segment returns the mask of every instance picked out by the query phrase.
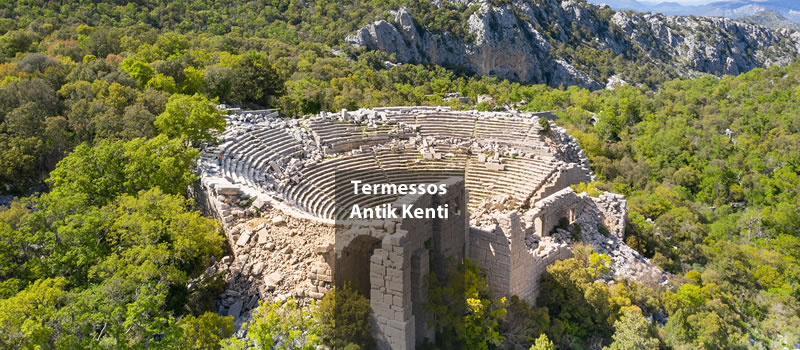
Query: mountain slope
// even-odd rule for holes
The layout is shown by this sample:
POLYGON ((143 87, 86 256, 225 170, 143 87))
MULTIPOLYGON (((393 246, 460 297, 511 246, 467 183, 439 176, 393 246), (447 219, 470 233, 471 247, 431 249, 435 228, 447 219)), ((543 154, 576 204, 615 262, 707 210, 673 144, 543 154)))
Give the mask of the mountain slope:
POLYGON ((747 21, 762 25, 774 29, 779 30, 785 28, 796 30, 800 30, 800 24, 795 23, 782 16, 777 12, 771 10, 767 10, 751 15, 743 17, 739 20, 747 21))
POLYGON ((352 45, 396 55, 397 61, 431 63, 464 69, 473 73, 533 83, 544 83, 553 86, 576 85, 592 89, 603 88, 609 81, 621 79, 630 82, 652 85, 676 77, 689 77, 704 73, 717 75, 736 74, 760 67, 791 62, 800 53, 800 33, 788 30, 774 31, 764 27, 723 18, 672 17, 648 14, 630 14, 580 1, 535 0, 531 1, 519 0, 496 6, 485 1, 471 2, 461 5, 472 12, 465 23, 445 31, 434 31, 415 19, 415 14, 403 9, 394 12, 392 21, 379 20, 360 29, 345 40, 352 45))

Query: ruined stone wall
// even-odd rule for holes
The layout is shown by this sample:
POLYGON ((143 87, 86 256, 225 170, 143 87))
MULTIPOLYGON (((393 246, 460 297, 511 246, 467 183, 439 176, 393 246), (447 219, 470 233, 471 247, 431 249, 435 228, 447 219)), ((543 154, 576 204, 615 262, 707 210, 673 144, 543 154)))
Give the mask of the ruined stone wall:
POLYGON ((565 218, 571 223, 579 216, 591 201, 584 195, 577 195, 571 188, 567 187, 536 203, 534 208, 521 215, 515 210, 494 215, 495 224, 480 229, 474 227, 470 229, 469 249, 469 258, 486 270, 489 287, 496 296, 516 296, 533 303, 539 292, 540 279, 547 266, 557 260, 571 257, 571 252, 567 242, 557 240, 546 236, 558 223, 561 218, 565 218))
MULTIPOLYGON (((469 245, 471 258, 487 271, 487 277, 490 288, 496 295, 509 296, 514 295, 533 303, 540 292, 540 280, 547 266, 558 260, 568 258, 572 255, 569 242, 548 236, 563 217, 571 224, 589 209, 593 210, 590 214, 603 218, 590 197, 585 194, 576 194, 571 188, 567 187, 536 203, 534 208, 522 214, 515 210, 508 212, 494 214, 495 224, 480 229, 471 227, 469 245)), ((608 201, 602 200, 605 206, 616 206, 610 199, 616 199, 609 197, 608 201)), ((620 215, 616 215, 613 220, 620 221, 620 215)))
POLYGON ((627 202, 624 197, 621 195, 609 192, 605 192, 598 197, 591 197, 599 211, 600 211, 603 224, 608 228, 611 234, 621 240, 625 238, 625 226, 627 218, 627 202))
POLYGON ((546 267, 558 260, 572 257, 570 239, 564 240, 563 235, 569 232, 560 231, 561 238, 549 235, 564 217, 568 223, 581 224, 584 239, 600 252, 611 252, 616 271, 622 271, 623 275, 643 272, 657 274, 630 249, 619 244, 623 237, 627 210, 624 196, 606 192, 597 197, 591 197, 585 193, 577 194, 570 187, 566 187, 537 202, 531 210, 521 214, 517 211, 488 213, 496 223, 478 228, 470 227, 469 257, 487 271, 487 280, 490 288, 495 295, 502 296, 516 295, 532 303, 540 293, 541 277, 546 271, 546 267), (608 229, 614 240, 607 243, 598 231, 600 225, 608 229))
POLYGON ((548 266, 558 260, 570 258, 572 256, 572 252, 568 244, 563 242, 559 243, 553 242, 548 242, 551 244, 541 244, 542 250, 527 250, 524 243, 518 243, 514 248, 512 258, 512 268, 510 272, 511 280, 512 281, 508 295, 516 295, 534 305, 536 299, 540 292, 541 279, 548 266))
POLYGON ((502 229, 495 225, 493 229, 483 230, 473 227, 470 228, 469 252, 469 258, 479 266, 486 270, 487 282, 491 291, 498 296, 506 295, 511 289, 511 267, 512 263, 511 240, 502 229))
POLYGON ((523 215, 523 223, 526 228, 533 227, 533 232, 540 237, 547 236, 550 231, 557 225, 562 218, 566 218, 570 223, 574 221, 577 216, 584 208, 586 204, 583 197, 576 194, 571 187, 566 187, 535 203, 534 208, 523 215))
MULTIPOLYGON (((409 225, 408 220, 403 225, 412 231, 402 229, 384 239, 380 249, 375 250, 371 258, 370 277, 370 304, 372 311, 372 330, 378 349, 414 349, 417 339, 424 339, 424 334, 416 335, 418 328, 424 332, 425 327, 418 327, 418 321, 424 324, 425 316, 421 308, 414 308, 416 303, 424 304, 426 298, 424 276, 430 272, 425 262, 429 262, 430 254, 425 247, 425 241, 431 238, 423 233, 430 233, 431 227, 429 223, 418 222, 414 225, 409 225), (412 272, 412 264, 417 270, 412 272), (412 296, 423 300, 413 300, 412 296)), ((419 197, 415 204, 424 205, 430 201, 430 197, 419 197)))
MULTIPOLYGON (((431 206, 435 207, 447 205, 449 212, 449 219, 445 220, 431 220, 432 229, 433 249, 436 253, 438 258, 451 258, 457 262, 462 262, 466 255, 466 244, 468 237, 469 219, 469 215, 467 207, 468 200, 465 185, 465 179, 462 177, 453 177, 437 182, 446 185, 448 192, 444 194, 431 196, 432 201, 431 206)), ((404 223, 403 229, 409 230, 404 223)), ((435 271, 442 274, 445 271, 435 271)))
MULTIPOLYGON (((505 295, 515 295, 533 304, 540 291, 540 280, 545 271, 547 266, 557 260, 568 258, 572 255, 567 242, 557 242, 549 237, 540 240, 536 248, 529 247, 525 238, 530 235, 536 235, 541 237, 530 224, 525 229, 525 225, 517 211, 513 211, 498 219, 503 230, 511 237, 511 248, 510 285, 505 295)), ((554 198, 553 201, 561 201, 560 204, 569 205, 565 210, 580 210, 575 206, 579 202, 568 200, 569 196, 563 196, 559 198, 554 198)))
POLYGON ((594 180, 592 173, 582 166, 575 164, 562 164, 562 166, 556 168, 553 173, 536 193, 531 197, 530 201, 532 204, 536 202, 552 195, 557 192, 562 190, 566 187, 581 183, 588 183, 594 180))
MULTIPOLYGON (((427 339, 432 341, 435 333, 426 323, 428 319, 423 307, 427 300, 427 279, 431 266, 445 268, 449 256, 457 263, 463 260, 467 228, 466 195, 463 178, 449 178, 442 181, 447 184, 448 192, 442 195, 407 195, 399 198, 394 205, 410 204, 418 208, 429 208, 448 203, 449 219, 410 219, 348 220, 336 221, 342 232, 337 232, 335 245, 337 258, 333 267, 336 284, 355 280, 361 288, 368 284, 368 294, 370 299, 372 331, 378 349, 413 349, 427 339), (358 275, 363 273, 362 268, 368 268, 368 281, 361 281, 358 275), (361 261, 365 252, 369 261, 361 261), (374 246, 367 242, 378 242, 374 246)), ((446 270, 436 271, 443 274, 446 270)))

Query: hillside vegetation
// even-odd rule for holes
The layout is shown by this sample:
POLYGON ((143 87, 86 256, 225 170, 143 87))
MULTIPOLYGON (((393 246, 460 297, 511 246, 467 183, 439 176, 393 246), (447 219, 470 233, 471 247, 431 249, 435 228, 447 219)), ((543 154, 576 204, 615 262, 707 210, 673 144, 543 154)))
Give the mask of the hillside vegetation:
MULTIPOLYGON (((460 310, 484 338, 470 340, 487 347, 546 348, 551 343, 561 348, 627 348, 636 343, 671 348, 783 348, 800 342, 800 179, 800 62, 731 76, 656 81, 594 92, 573 86, 560 89, 471 75, 434 65, 404 64, 385 69, 386 54, 349 47, 342 38, 400 5, 430 16, 422 22, 430 28, 456 28, 462 17, 450 4, 438 9, 427 2, 357 2, 346 5, 323 1, 130 3, 29 1, 0 4, 0 191, 21 197, 0 213, 0 348, 27 348, 241 348, 242 342, 232 338, 232 320, 213 314, 214 299, 224 286, 218 275, 205 273, 206 266, 222 256, 223 240, 214 221, 197 212, 187 192, 198 151, 223 125, 214 103, 280 108, 286 118, 314 112, 391 105, 438 104, 460 109, 475 108, 479 94, 494 98, 476 106, 483 110, 512 106, 529 111, 553 110, 584 148, 600 181, 580 186, 586 190, 606 189, 627 195, 631 210, 625 242, 676 276, 669 285, 654 285, 646 281, 596 282, 607 268, 607 257, 578 246, 574 257, 549 266, 543 294, 535 305, 491 298, 475 269, 469 268, 471 298, 486 306, 460 310), (446 92, 460 92, 470 103, 442 100, 446 92)), ((291 304, 263 306, 251 329, 253 339, 282 339, 303 329, 309 344, 322 340, 365 345, 362 328, 352 338, 338 339, 327 323, 329 309, 302 310, 291 304)), ((355 306, 364 302, 343 291, 355 306)), ((361 311, 348 316, 360 321, 361 311)))

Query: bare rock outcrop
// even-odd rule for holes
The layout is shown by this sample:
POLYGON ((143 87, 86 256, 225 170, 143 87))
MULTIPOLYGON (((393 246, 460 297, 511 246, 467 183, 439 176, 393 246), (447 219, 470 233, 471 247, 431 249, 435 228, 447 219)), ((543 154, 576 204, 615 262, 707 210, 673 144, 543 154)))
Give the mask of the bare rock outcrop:
POLYGON ((394 11, 393 21, 379 20, 360 29, 345 39, 351 45, 393 54, 401 63, 428 63, 465 68, 473 73, 532 83, 544 83, 553 86, 578 86, 591 89, 602 89, 614 81, 622 80, 640 84, 627 71, 611 75, 600 73, 600 68, 581 64, 576 55, 587 48, 597 54, 608 51, 634 66, 648 64, 671 77, 690 77, 702 74, 739 74, 758 67, 789 64, 800 53, 800 33, 787 29, 777 31, 757 25, 723 18, 671 16, 656 14, 632 14, 573 0, 544 0, 534 4, 525 0, 517 0, 497 7, 484 0, 465 2, 463 7, 478 6, 464 24, 465 37, 448 32, 434 31, 424 27, 405 8, 394 11))

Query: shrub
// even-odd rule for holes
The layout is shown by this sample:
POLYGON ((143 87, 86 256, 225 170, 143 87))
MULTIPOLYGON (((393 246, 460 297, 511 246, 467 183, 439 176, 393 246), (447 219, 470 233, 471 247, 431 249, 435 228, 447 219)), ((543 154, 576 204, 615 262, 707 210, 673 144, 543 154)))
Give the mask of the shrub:
POLYGON ((542 128, 541 133, 545 135, 550 135, 551 131, 551 127, 549 121, 545 118, 540 118, 539 117, 538 122, 541 127, 542 128))
POLYGON ((320 302, 316 311, 315 316, 319 329, 320 337, 324 343, 336 349, 345 348, 353 348, 353 344, 362 349, 369 349, 373 347, 373 340, 371 336, 371 327, 369 321, 370 306, 369 301, 354 288, 346 284, 343 288, 335 288, 326 294, 320 302))

